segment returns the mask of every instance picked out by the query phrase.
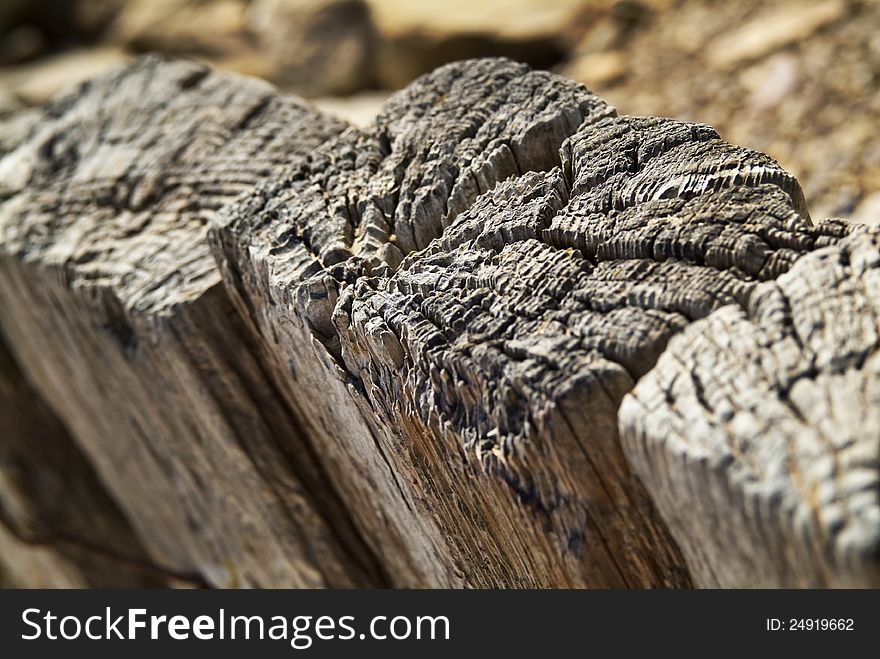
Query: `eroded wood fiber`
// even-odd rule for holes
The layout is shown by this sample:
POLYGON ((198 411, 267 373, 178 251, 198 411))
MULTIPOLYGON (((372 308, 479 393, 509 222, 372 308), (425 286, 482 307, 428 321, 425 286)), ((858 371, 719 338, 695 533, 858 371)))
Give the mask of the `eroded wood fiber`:
POLYGON ((690 582, 682 558, 620 450, 616 408, 638 378, 650 370, 671 336, 723 305, 745 305, 758 282, 781 275, 801 254, 838 240, 847 230, 840 222, 811 226, 798 183, 768 156, 725 144, 710 127, 668 120, 620 117, 583 88, 497 59, 445 66, 394 98, 371 130, 347 132, 222 214, 214 236, 223 270, 241 308, 255 320, 278 380, 287 380, 292 403, 318 429, 319 445, 365 533, 382 556, 419 556, 409 578, 443 585, 618 586, 686 585, 690 582), (525 157, 510 134, 540 135, 541 155, 525 157), (535 79, 553 112, 536 103, 535 79), (468 150, 472 136, 482 136, 478 152, 468 150), (498 98, 517 98, 514 114, 498 98), (367 511, 357 502, 372 493, 367 511), (559 144, 559 157, 546 150, 559 144))
POLYGON ((655 367, 626 398, 620 410, 621 431, 627 455, 653 495, 701 582, 720 587, 876 587, 880 586, 880 466, 878 369, 880 365, 880 236, 859 229, 844 240, 801 258, 787 274, 756 288, 747 306, 724 306, 673 339, 655 367))
MULTIPOLYGON (((389 418, 378 416, 358 389, 361 383, 339 366, 339 341, 331 318, 340 283, 397 265, 405 252, 425 246, 482 192, 518 172, 548 168, 558 161, 557 147, 577 126, 613 114, 613 110, 581 86, 504 60, 486 60, 448 67, 420 80, 389 102, 372 131, 350 129, 222 215, 215 237, 224 277, 245 316, 254 318, 278 381, 311 429, 309 433, 367 539, 384 558, 399 585, 526 584, 550 583, 556 578, 542 551, 533 570, 510 568, 511 557, 474 555, 485 547, 478 537, 470 545, 455 538, 454 554, 438 516, 426 509, 411 481, 416 475, 400 468, 415 459, 457 464, 459 451, 428 456, 394 457, 413 451, 407 429, 389 426, 389 418), (334 277, 327 274, 324 265, 334 268, 334 277)), ((451 496, 438 502, 451 513, 460 504, 451 496)), ((465 534, 481 536, 484 532, 465 522, 465 534)), ((467 483, 469 466, 455 468, 467 483)), ((515 561, 533 560, 521 552, 515 561)))
POLYGON ((876 327, 872 304, 877 238, 838 220, 812 225, 797 181, 767 156, 727 144, 710 127, 667 119, 622 117, 582 86, 505 60, 475 60, 442 67, 392 98, 372 127, 361 130, 327 119, 257 82, 214 73, 192 63, 147 59, 92 83, 51 106, 16 139, 5 137, 0 169, 0 322, 28 376, 57 412, 140 534, 150 555, 172 570, 195 572, 213 585, 582 586, 859 585, 877 583, 877 422, 870 412, 876 327))
POLYGON ((4 200, 0 209, 0 320, 22 365, 64 421, 138 531, 152 557, 171 569, 196 574, 216 586, 362 586, 385 582, 374 561, 357 536, 322 471, 302 442, 295 418, 266 377, 247 326, 240 321, 225 292, 206 242, 207 225, 217 210, 280 165, 308 152, 344 127, 255 80, 215 73, 196 63, 148 58, 89 83, 46 108, 39 125, 0 161, 4 200))

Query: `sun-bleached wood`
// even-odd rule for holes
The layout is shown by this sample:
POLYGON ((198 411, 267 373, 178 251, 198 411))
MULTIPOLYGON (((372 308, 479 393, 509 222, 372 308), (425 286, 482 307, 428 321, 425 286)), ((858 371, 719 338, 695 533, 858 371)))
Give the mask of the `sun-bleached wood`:
POLYGON ((782 274, 801 254, 837 240, 847 229, 834 222, 811 226, 797 181, 766 156, 726 144, 709 127, 667 120, 620 117, 580 86, 503 61, 482 60, 443 67, 393 98, 371 129, 347 132, 219 215, 215 238, 222 271, 243 314, 253 318, 274 372, 321 439, 317 443, 366 537, 380 555, 417 557, 414 567, 401 562, 390 572, 407 577, 404 583, 479 586, 681 586, 691 583, 683 560, 639 481, 631 473, 617 441, 617 409, 622 398, 653 365, 671 336, 723 305, 745 305, 756 283, 782 274))
POLYGON ((619 414, 625 451, 663 513, 700 583, 720 587, 880 587, 880 352, 880 236, 859 229, 844 240, 801 258, 788 273, 755 289, 747 306, 725 306, 675 337, 654 368, 625 399, 619 414))
POLYGON ((280 165, 306 153, 343 127, 257 80, 216 73, 196 63, 148 58, 89 83, 47 107, 38 126, 0 161, 3 203, 0 207, 0 321, 18 360, 74 436, 134 526, 154 560, 174 571, 196 574, 214 586, 360 586, 384 583, 371 556, 363 547, 325 477, 301 439, 298 424, 267 378, 254 349, 254 338, 230 305, 206 241, 207 224, 218 209, 280 165))
POLYGON ((869 397, 873 374, 858 355, 871 353, 871 265, 864 231, 841 221, 811 222, 798 182, 766 155, 727 144, 710 127, 667 119, 623 117, 581 85, 503 59, 474 60, 442 67, 392 97, 372 126, 360 130, 321 115, 257 82, 155 57, 138 61, 47 107, 0 160, 0 323, 29 379, 58 414, 134 526, 155 563, 214 585, 584 587, 679 587, 693 585, 870 585, 876 581, 874 459, 879 425, 864 406, 861 431, 842 422, 840 445, 828 440, 827 417, 804 415, 799 436, 783 440, 772 401, 803 391, 816 415, 837 393, 837 367, 857 374, 859 392, 869 397), (736 428, 699 400, 709 388, 682 386, 705 367, 710 390, 731 399, 736 428), (745 466, 780 480, 779 464, 796 465, 775 491, 741 486, 745 466), (760 381, 754 368, 781 360, 815 389, 788 388, 785 369, 760 381), (720 318, 723 331, 739 332, 721 353, 701 338, 720 318), (707 473, 700 443, 734 447, 707 473), (831 252, 853 256, 837 279, 826 272, 831 252), (669 427, 693 437, 694 454, 675 461, 681 446, 669 427), (778 287, 790 306, 761 301, 778 287), (776 340, 791 331, 813 342, 776 340), (761 513, 783 503, 788 517, 761 513), (760 397, 753 409, 737 395, 760 397), (770 548, 753 547, 773 534, 770 548))
POLYGON ((186 576, 168 574, 150 561, 130 527, 61 423, 25 378, 0 340, 0 564, 8 576, 9 586, 35 588, 143 587, 169 584, 186 576))
MULTIPOLYGON (((426 456, 413 433, 425 432, 420 426, 404 427, 377 413, 339 357, 339 340, 331 319, 339 285, 321 266, 335 264, 340 280, 398 263, 405 253, 425 246, 482 192, 518 172, 553 167, 560 143, 582 124, 614 113, 612 109, 579 85, 505 61, 485 60, 446 68, 412 85, 389 101, 373 130, 351 129, 223 215, 215 233, 224 276, 244 315, 254 318, 279 382, 287 382, 292 403, 311 424, 311 433, 366 539, 389 564, 398 585, 542 585, 572 583, 559 566, 565 560, 545 551, 529 552, 527 546, 545 539, 519 536, 519 521, 501 510, 498 523, 506 525, 513 545, 506 547, 485 542, 486 533, 450 489, 448 497, 436 497, 430 510, 423 500, 420 485, 434 461, 456 471, 466 489, 479 482, 479 468, 464 462, 457 447, 451 454, 442 443, 432 443, 426 456), (442 527, 448 515, 462 518, 462 528, 442 527), (424 460, 425 471, 419 475, 411 466, 414 460, 424 460)), ((510 498, 510 489, 503 485, 496 494, 510 498)), ((484 496, 473 487, 471 497, 484 496)), ((524 510, 515 505, 513 516, 524 510)))

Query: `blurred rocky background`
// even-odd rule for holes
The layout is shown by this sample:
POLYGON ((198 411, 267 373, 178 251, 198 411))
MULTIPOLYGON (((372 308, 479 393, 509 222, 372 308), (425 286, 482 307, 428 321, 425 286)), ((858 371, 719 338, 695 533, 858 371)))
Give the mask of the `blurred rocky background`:
POLYGON ((622 113, 668 116, 712 124, 730 141, 769 153, 800 178, 814 217, 845 216, 880 226, 880 0, 287 0, 0 0, 0 154, 7 136, 34 115, 26 109, 44 102, 61 90, 139 53, 154 51, 197 58, 219 67, 266 78, 284 89, 313 99, 322 108, 361 124, 368 122, 391 91, 445 62, 476 56, 503 55, 580 80, 615 104, 622 113))

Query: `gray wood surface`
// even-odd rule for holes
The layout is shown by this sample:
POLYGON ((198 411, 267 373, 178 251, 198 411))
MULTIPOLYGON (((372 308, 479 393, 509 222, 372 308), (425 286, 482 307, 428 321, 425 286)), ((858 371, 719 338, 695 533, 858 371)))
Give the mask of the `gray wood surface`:
POLYGON ((875 323, 871 304, 874 238, 842 220, 811 222, 798 182, 764 154, 727 144, 708 126, 654 118, 623 117, 581 85, 504 60, 475 60, 444 66, 391 97, 374 124, 362 130, 331 120, 257 82, 209 71, 193 64, 146 59, 48 107, 0 161, 0 322, 28 376, 65 422, 156 560, 172 569, 196 573, 212 585, 614 587, 873 585, 877 579, 879 421, 869 412, 875 323), (839 402, 840 376, 863 398, 839 402))
POLYGON ((215 586, 359 586, 383 583, 372 556, 364 550, 318 465, 302 447, 299 426, 266 377, 245 324, 239 320, 223 288, 206 240, 207 224, 218 209, 281 164, 311 149, 342 127, 294 100, 281 98, 266 83, 211 71, 200 65, 149 58, 93 82, 47 107, 37 129, 2 160, 4 202, 0 208, 3 256, 0 260, 0 319, 16 356, 79 443, 157 562, 184 573, 194 572, 215 586))
POLYGON ((656 366, 625 400, 619 413, 626 452, 669 523, 700 583, 716 586, 813 587, 880 587, 880 478, 878 329, 880 322, 880 240, 876 234, 858 231, 836 245, 817 250, 798 261, 786 275, 758 287, 745 307, 726 306, 692 325, 672 340, 656 366))

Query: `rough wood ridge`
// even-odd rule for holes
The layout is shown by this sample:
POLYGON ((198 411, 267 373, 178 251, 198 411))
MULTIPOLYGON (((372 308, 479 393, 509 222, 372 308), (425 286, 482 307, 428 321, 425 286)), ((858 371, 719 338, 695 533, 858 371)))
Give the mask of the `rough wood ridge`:
POLYGON ((749 584, 859 587, 880 584, 877 541, 880 534, 880 459, 878 389, 878 328, 880 324, 880 242, 877 235, 859 231, 835 245, 816 251, 799 260, 788 273, 757 288, 746 306, 728 306, 689 327, 672 341, 658 363, 625 400, 619 416, 626 450, 675 534, 699 582, 722 587, 749 584))
POLYGON ((20 362, 77 440, 157 562, 175 571, 198 574, 213 586, 364 586, 384 583, 374 560, 363 547, 314 458, 302 451, 297 421, 266 378, 250 335, 226 296, 205 239, 208 222, 217 210, 282 164, 316 146, 343 127, 257 81, 214 73, 199 64, 147 59, 83 87, 76 93, 49 106, 27 140, 3 159, 2 244, 2 324, 20 362))
POLYGON ((145 59, 55 102, 0 162, 0 323, 28 376, 57 412, 139 534, 153 561, 218 585, 574 586, 582 587, 878 585, 880 419, 871 412, 878 238, 841 220, 811 223, 798 182, 767 156, 727 144, 710 127, 666 119, 623 117, 581 85, 504 60, 475 60, 442 67, 395 95, 369 129, 346 127, 254 81, 210 72, 194 64, 145 59))

